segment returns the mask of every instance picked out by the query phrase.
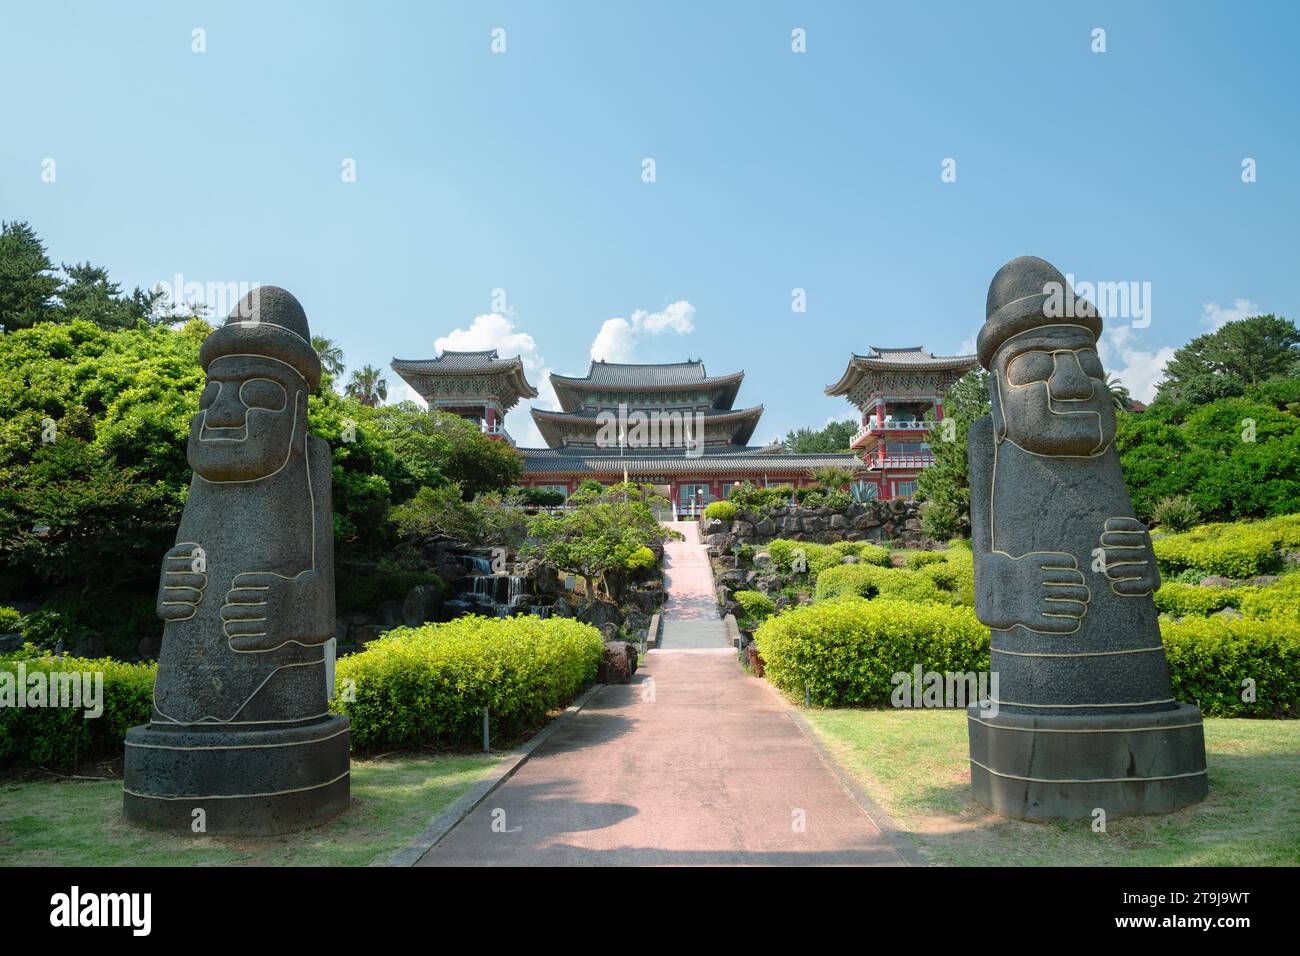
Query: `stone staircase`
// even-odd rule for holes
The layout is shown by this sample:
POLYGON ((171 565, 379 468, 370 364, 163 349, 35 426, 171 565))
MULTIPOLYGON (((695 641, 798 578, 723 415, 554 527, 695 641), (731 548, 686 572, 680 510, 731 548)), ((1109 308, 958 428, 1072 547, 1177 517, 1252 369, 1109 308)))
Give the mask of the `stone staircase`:
POLYGON ((659 647, 664 650, 715 649, 731 647, 726 628, 719 614, 711 568, 706 548, 699 539, 699 523, 694 521, 664 522, 666 526, 683 534, 685 541, 671 541, 665 544, 664 576, 667 599, 661 611, 662 631, 659 647))

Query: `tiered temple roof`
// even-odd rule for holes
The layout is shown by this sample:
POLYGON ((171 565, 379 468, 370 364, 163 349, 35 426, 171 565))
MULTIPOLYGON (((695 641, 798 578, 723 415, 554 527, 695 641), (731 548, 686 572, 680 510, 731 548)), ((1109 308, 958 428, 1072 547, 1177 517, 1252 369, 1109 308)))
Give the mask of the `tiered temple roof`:
POLYGON ((502 412, 508 411, 522 398, 536 398, 539 392, 527 382, 521 359, 517 356, 507 359, 500 359, 496 349, 475 351, 444 351, 433 359, 392 359, 391 368, 414 388, 431 407, 463 404, 467 398, 495 401, 502 412))
POLYGON ((552 374, 550 378, 563 411, 573 411, 583 406, 611 407, 623 402, 631 406, 634 402, 628 393, 652 393, 656 396, 653 405, 660 405, 677 395, 686 396, 707 395, 708 404, 717 409, 729 409, 735 400, 744 375, 743 371, 723 376, 708 377, 702 360, 660 364, 626 364, 592 360, 586 377, 568 376, 552 374))
POLYGON ((940 395, 947 385, 978 365, 977 357, 972 355, 935 356, 919 346, 903 348, 879 348, 872 346, 865 355, 852 354, 848 366, 839 381, 826 387, 825 393, 830 396, 845 396, 851 399, 862 392, 861 386, 866 385, 868 391, 880 391, 886 383, 903 389, 914 388, 918 390, 939 387, 940 395))

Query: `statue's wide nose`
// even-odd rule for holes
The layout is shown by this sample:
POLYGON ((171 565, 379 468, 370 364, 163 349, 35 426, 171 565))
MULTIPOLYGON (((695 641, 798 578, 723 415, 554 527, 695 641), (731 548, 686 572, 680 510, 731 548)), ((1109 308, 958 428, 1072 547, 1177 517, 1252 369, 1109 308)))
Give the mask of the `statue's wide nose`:
POLYGON ((1084 400, 1092 397, 1094 384, 1092 379, 1083 371, 1075 354, 1071 352, 1064 352, 1055 354, 1054 370, 1048 384, 1051 397, 1058 400, 1084 400))
POLYGON ((239 428, 245 425, 246 408, 238 396, 238 388, 222 387, 221 393, 208 409, 205 422, 207 428, 239 428))

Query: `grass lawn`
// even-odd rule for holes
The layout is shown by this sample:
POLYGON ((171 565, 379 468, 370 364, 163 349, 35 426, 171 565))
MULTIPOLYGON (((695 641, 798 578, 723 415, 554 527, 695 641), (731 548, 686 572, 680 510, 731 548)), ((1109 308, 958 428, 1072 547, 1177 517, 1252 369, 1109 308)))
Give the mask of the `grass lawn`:
POLYGON ((121 781, 46 780, 0 783, 0 860, 6 865, 154 866, 159 865, 363 865, 382 863, 421 832, 433 819, 501 761, 501 755, 457 756, 414 755, 374 760, 352 760, 352 811, 324 826, 289 836, 260 838, 182 837, 139 830, 123 822, 121 781))
POLYGON ((1206 802, 1165 816, 1111 819, 1104 834, 1091 831, 1091 821, 1031 823, 998 817, 974 802, 970 795, 965 712, 936 710, 804 709, 804 714, 832 753, 935 864, 959 866, 992 865, 1235 865, 1300 865, 1300 721, 1227 719, 1205 719, 1210 792, 1206 802))

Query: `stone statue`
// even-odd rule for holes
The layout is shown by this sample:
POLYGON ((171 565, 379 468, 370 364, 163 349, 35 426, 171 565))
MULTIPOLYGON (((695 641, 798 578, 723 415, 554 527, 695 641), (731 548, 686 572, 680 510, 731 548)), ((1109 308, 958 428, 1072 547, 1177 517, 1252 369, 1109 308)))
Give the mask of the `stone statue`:
POLYGON ((199 356, 208 378, 189 432, 188 459, 194 474, 175 544, 163 558, 157 608, 164 625, 151 723, 126 734, 125 814, 132 822, 189 832, 254 834, 280 832, 320 823, 349 807, 348 719, 328 714, 326 685, 332 682, 332 643, 335 621, 330 448, 307 430, 308 396, 322 374, 303 309, 292 295, 276 287, 261 287, 246 295, 223 325, 205 340, 199 356))
POLYGON ((1098 808, 1110 816, 1164 812, 1205 799, 1207 788, 1202 721, 1198 708, 1174 700, 1152 595, 1160 581, 1147 529, 1136 519, 1115 446, 1116 413, 1096 347, 1103 323, 1091 303, 1076 299, 1061 273, 1042 259, 1022 256, 999 269, 988 290, 986 322, 977 339, 978 358, 989 374, 991 413, 972 425, 968 441, 977 616, 991 630, 991 669, 998 674, 996 707, 971 706, 968 717, 972 786, 976 800, 1004 815, 1025 819, 1090 818, 1098 808))

